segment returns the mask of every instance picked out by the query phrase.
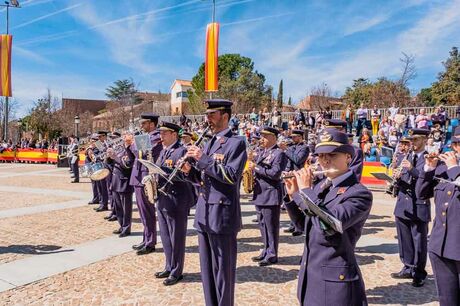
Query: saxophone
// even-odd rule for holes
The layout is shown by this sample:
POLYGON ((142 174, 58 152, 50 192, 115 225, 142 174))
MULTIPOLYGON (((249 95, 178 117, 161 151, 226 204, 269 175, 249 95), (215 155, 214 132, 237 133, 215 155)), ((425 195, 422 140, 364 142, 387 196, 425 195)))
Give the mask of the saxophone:
POLYGON ((242 176, 242 181, 244 192, 248 194, 253 192, 254 188, 254 176, 253 171, 249 169, 248 164, 249 166, 249 161, 252 161, 254 156, 254 152, 251 148, 248 151, 248 160, 246 163, 242 176))
MULTIPOLYGON (((149 174, 142 179, 142 183, 144 186, 144 191, 150 204, 154 205, 154 204, 157 200, 158 196, 157 187, 157 183, 156 179, 153 174, 149 174)), ((153 162, 152 153, 150 149, 147 154, 147 159, 152 162, 153 162)))

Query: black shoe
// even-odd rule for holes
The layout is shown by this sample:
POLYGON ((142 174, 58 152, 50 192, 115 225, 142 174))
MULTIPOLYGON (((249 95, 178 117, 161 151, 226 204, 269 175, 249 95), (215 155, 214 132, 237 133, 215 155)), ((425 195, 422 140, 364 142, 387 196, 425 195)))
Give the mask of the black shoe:
POLYGON ((144 243, 140 243, 140 244, 133 245, 132 247, 134 250, 138 250, 142 249, 145 245, 144 243))
POLYGON ((260 255, 258 256, 256 256, 251 258, 253 262, 259 262, 263 260, 264 258, 264 256, 260 255))
POLYGON ((75 178, 75 176, 73 175, 69 178, 75 178))
POLYGON ((108 211, 108 208, 106 207, 102 207, 104 206, 100 207, 102 206, 99 207, 94 209, 97 213, 98 212, 108 211))
POLYGON ((155 247, 145 246, 141 249, 137 250, 136 254, 139 255, 145 255, 150 253, 155 252, 155 247))
POLYGON ((294 227, 290 227, 286 229, 282 232, 288 233, 292 233, 295 232, 295 228, 294 227))
POLYGON ((121 234, 122 233, 122 229, 120 228, 118 229, 113 231, 113 234, 121 234))
POLYGON ((173 277, 175 276, 170 275, 168 278, 163 281, 163 283, 166 287, 167 286, 173 285, 177 283, 181 280, 183 279, 183 277, 182 275, 178 277, 173 277))
POLYGON ((165 271, 157 272, 155 273, 155 277, 158 278, 166 278, 170 276, 170 271, 164 270, 165 271))
POLYGON ((129 236, 131 233, 129 232, 123 232, 119 234, 119 238, 121 238, 129 236))
POLYGON ((252 222, 254 223, 258 223, 258 219, 253 219, 252 222))
POLYGON ((79 183, 79 180, 72 180, 71 183, 79 183))
POLYGON ((422 279, 414 278, 412 282, 412 286, 415 287, 421 287, 423 286, 425 282, 424 279, 422 279))
POLYGON ((277 261, 272 261, 274 262, 267 260, 263 260, 261 261, 257 264, 261 267, 269 266, 277 263, 277 261))
POLYGON ((103 218, 106 220, 107 220, 111 218, 112 216, 113 215, 108 215, 103 218))
POLYGON ((411 274, 406 272, 401 271, 397 273, 391 273, 391 277, 395 279, 412 279, 412 278, 411 274))
POLYGON ((99 204, 99 202, 97 201, 92 201, 88 202, 88 205, 99 204))
POLYGON ((117 217, 115 216, 112 216, 106 220, 110 222, 117 221, 117 217))
POLYGON ((295 237, 295 236, 299 236, 303 234, 303 232, 298 231, 294 231, 294 233, 293 231, 291 235, 295 237))

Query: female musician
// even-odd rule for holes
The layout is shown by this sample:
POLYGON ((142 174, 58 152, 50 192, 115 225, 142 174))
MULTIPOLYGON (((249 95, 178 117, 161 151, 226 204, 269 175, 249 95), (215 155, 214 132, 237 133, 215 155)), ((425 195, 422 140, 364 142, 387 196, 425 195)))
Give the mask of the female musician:
POLYGON ((426 164, 417 181, 416 188, 417 195, 428 198, 434 196, 436 214, 430 238, 428 249, 430 259, 435 277, 439 300, 441 306, 460 305, 460 199, 460 186, 459 188, 460 168, 459 164, 460 156, 460 127, 457 127, 452 138, 452 147, 454 151, 438 155, 426 155, 426 164))

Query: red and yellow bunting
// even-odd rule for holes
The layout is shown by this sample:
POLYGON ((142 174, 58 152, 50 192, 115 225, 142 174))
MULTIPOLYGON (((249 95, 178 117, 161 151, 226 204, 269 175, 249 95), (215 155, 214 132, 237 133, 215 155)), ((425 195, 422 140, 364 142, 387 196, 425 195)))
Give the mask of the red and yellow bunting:
POLYGON ((213 92, 218 91, 218 52, 219 30, 219 23, 211 23, 207 25, 206 41, 205 60, 205 91, 209 92, 213 92))
POLYGON ((11 81, 11 61, 12 39, 12 35, 0 35, 0 96, 10 97, 12 96, 11 81))

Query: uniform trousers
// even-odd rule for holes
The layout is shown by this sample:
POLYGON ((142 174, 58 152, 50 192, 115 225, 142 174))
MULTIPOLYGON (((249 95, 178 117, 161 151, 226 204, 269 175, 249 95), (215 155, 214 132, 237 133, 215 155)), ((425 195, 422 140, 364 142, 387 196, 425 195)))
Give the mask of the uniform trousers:
POLYGON ((187 225, 188 209, 180 209, 171 211, 158 209, 158 220, 161 239, 166 259, 165 266, 165 270, 170 272, 170 275, 177 277, 181 276, 183 272, 185 253, 185 248, 187 229, 187 225))
POLYGON ((460 305, 460 261, 453 260, 442 257, 430 251, 429 255, 434 274, 439 298, 440 306, 445 306, 460 305))
POLYGON ((113 202, 115 205, 115 210, 117 219, 121 229, 122 233, 131 233, 132 216, 132 212, 133 200, 132 202, 133 193, 131 192, 124 193, 120 192, 113 192, 113 202))
POLYGON ((205 304, 208 306, 229 306, 234 305, 234 294, 236 274, 237 246, 237 233, 225 234, 212 234, 198 231, 198 237, 200 261, 202 281, 205 298, 205 304))
POLYGON ((277 262, 278 258, 279 230, 280 224, 280 205, 272 206, 258 206, 257 204, 256 209, 258 213, 259 226, 264 246, 263 250, 261 254, 264 260, 267 260, 273 262, 277 262))
POLYGON ((409 220, 404 218, 396 217, 396 225, 398 238, 399 254, 404 266, 404 272, 411 274, 413 278, 421 279, 425 279, 427 274, 425 268, 427 260, 427 245, 428 223, 426 222, 409 220))
POLYGON ((156 224, 155 205, 150 203, 149 202, 147 197, 144 191, 144 186, 135 186, 134 189, 135 190, 136 202, 140 215, 141 221, 144 227, 143 238, 143 244, 146 246, 153 247, 156 245, 157 239, 156 224))

